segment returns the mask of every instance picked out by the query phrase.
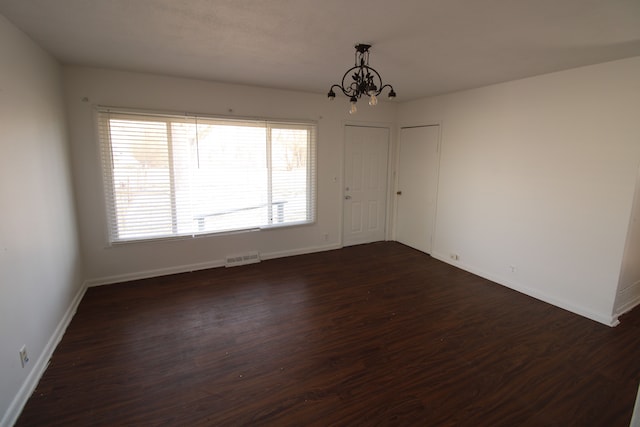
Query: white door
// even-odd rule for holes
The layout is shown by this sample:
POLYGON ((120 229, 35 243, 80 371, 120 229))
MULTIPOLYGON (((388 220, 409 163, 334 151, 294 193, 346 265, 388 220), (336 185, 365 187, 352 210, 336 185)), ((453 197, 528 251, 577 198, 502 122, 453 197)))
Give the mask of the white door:
POLYGON ((385 240, 387 189, 387 174, 389 130, 384 128, 345 126, 345 176, 343 196, 343 245, 346 246, 385 240))
POLYGON ((396 240, 406 245, 430 254, 432 250, 432 238, 435 222, 438 172, 439 163, 438 150, 439 126, 425 126, 423 127, 402 128, 400 134, 398 172, 396 226, 396 240))

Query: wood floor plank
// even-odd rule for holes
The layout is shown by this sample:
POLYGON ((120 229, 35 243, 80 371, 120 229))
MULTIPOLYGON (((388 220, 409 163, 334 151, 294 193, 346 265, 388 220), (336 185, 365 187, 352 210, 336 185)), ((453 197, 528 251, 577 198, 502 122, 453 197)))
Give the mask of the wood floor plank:
POLYGON ((16 426, 111 426, 118 425, 189 426, 231 425, 272 426, 434 425, 489 426, 628 426, 640 377, 640 309, 625 315, 617 328, 609 328, 455 268, 398 243, 385 242, 268 261, 259 264, 181 274, 89 289, 39 384, 20 417, 16 426))

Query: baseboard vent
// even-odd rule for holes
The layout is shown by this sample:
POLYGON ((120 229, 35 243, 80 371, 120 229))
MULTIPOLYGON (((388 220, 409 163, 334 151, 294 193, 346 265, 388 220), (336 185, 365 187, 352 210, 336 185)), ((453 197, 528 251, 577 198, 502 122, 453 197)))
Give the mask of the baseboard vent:
POLYGON ((247 254, 239 255, 227 256, 225 260, 225 267, 230 267, 243 265, 257 263, 261 262, 260 256, 258 252, 252 252, 247 254))

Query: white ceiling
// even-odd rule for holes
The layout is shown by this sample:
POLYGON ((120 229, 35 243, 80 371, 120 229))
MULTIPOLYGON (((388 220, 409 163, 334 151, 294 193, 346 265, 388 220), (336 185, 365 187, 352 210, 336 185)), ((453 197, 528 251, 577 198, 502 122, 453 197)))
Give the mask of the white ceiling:
POLYGON ((0 13, 63 63, 156 73, 276 88, 325 93, 354 62, 354 45, 359 42, 372 44, 369 64, 379 71, 386 83, 392 83, 401 101, 454 91, 580 66, 640 55, 640 0, 264 0, 0 0, 0 13))

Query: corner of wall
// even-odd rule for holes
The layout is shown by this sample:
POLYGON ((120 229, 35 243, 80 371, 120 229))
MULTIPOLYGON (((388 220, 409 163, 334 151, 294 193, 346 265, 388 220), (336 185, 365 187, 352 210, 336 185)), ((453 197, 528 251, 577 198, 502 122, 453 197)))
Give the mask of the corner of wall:
POLYGON ((87 284, 85 281, 78 290, 66 311, 46 345, 42 352, 36 361, 31 371, 23 383, 0 422, 0 426, 11 426, 15 424, 19 417, 25 405, 37 386, 46 369, 55 349, 61 340, 77 309, 87 289, 87 284))
POLYGON ((618 315, 610 315, 603 313, 596 312, 586 307, 580 306, 568 301, 557 298, 540 291, 486 272, 473 266, 460 263, 452 263, 446 255, 434 252, 431 256, 441 261, 477 275, 486 279, 504 286, 539 300, 571 312, 578 315, 585 317, 607 326, 614 327, 619 324, 618 315))

